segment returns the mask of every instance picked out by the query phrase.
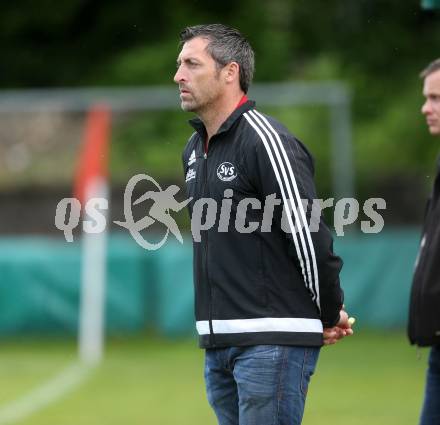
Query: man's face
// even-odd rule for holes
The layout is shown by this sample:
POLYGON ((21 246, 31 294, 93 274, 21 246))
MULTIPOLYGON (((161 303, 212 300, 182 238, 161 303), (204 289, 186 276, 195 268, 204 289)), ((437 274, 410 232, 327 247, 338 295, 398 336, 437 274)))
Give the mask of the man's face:
POLYGON ((224 87, 220 77, 221 71, 217 69, 215 61, 205 50, 208 43, 208 39, 197 37, 184 43, 177 60, 178 68, 173 80, 179 85, 181 104, 182 110, 199 113, 205 110, 215 103, 221 94, 224 87))
POLYGON ((425 77, 424 83, 423 94, 425 96, 426 100, 422 108, 422 113, 425 115, 429 130, 432 135, 440 135, 440 70, 438 70, 425 77))

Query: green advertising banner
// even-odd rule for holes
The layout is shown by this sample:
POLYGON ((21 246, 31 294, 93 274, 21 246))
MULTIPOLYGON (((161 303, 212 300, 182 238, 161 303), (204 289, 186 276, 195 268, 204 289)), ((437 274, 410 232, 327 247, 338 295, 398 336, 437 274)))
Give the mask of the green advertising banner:
POLYGON ((421 5, 422 9, 429 10, 440 9, 440 0, 422 0, 421 5))
MULTIPOLYGON (((193 310, 192 255, 191 239, 187 237, 183 245, 171 239, 158 251, 148 251, 141 248, 128 235, 111 235, 109 239, 107 265, 106 330, 109 334, 142 332, 148 328, 166 336, 193 335, 195 331, 193 310)), ((61 240, 42 238, 2 238, 0 242, 0 335, 33 334, 76 334, 78 323, 81 253, 81 244, 77 242, 71 244, 61 240)), ((414 263, 419 243, 419 229, 407 229, 390 231, 369 235, 358 233, 335 238, 335 250, 344 260, 341 280, 345 293, 345 304, 349 313, 357 318, 357 327, 367 327, 387 329, 406 327, 409 294, 414 263)))

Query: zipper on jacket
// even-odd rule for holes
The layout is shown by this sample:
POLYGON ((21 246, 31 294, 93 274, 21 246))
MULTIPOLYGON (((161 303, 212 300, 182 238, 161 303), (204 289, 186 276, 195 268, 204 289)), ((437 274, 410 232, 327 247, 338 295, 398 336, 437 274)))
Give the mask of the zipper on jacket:
MULTIPOLYGON (((210 334, 209 337, 209 344, 212 348, 216 346, 215 339, 212 322, 212 287, 209 279, 208 266, 208 231, 206 231, 205 244, 204 243, 205 263, 205 275, 209 290, 208 318, 210 334)), ((207 164, 208 154, 206 150, 204 153, 204 159, 205 163, 204 170, 204 178, 203 195, 206 196, 207 194, 207 174, 208 176, 207 164)))
POLYGON ((425 215, 425 222, 423 227, 421 244, 424 243, 419 248, 417 263, 414 276, 415 282, 420 282, 420 284, 416 284, 414 297, 411 308, 412 317, 410 319, 410 324, 412 335, 411 340, 413 339, 416 344, 420 345, 425 338, 420 336, 424 333, 422 317, 423 313, 421 310, 423 297, 426 297, 426 272, 424 272, 426 257, 430 251, 432 241, 432 237, 428 237, 428 231, 433 228, 431 208, 433 208, 434 190, 433 191, 433 197, 430 202, 429 208, 425 215))
MULTIPOLYGON (((417 264, 415 268, 413 279, 418 283, 413 288, 413 299, 411 305, 410 313, 411 315, 409 324, 410 330, 410 338, 412 342, 418 345, 420 344, 420 336, 422 331, 421 329, 420 310, 422 302, 422 296, 425 284, 424 279, 424 275, 422 272, 425 260, 426 250, 426 234, 425 229, 423 229, 421 242, 417 256, 417 264)), ((425 216, 425 220, 430 218, 425 216)))
POLYGON ((415 333, 414 337, 417 343, 420 344, 420 337, 423 331, 421 328, 422 322, 420 315, 420 312, 422 304, 422 297, 425 290, 425 284, 426 278, 425 273, 422 273, 423 269, 418 267, 425 265, 420 263, 425 262, 425 256, 427 252, 427 240, 425 232, 421 237, 425 238, 424 245, 420 247, 420 250, 417 268, 416 273, 417 271, 419 275, 421 280, 421 285, 418 285, 417 289, 416 298, 414 319, 414 323, 415 333))

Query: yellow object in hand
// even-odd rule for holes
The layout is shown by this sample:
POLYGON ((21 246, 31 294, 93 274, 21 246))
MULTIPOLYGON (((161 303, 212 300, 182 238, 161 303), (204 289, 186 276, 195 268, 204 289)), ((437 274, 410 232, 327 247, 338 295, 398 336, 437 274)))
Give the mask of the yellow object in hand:
POLYGON ((353 326, 356 321, 356 319, 354 317, 350 317, 348 320, 348 323, 351 325, 349 326, 353 326))

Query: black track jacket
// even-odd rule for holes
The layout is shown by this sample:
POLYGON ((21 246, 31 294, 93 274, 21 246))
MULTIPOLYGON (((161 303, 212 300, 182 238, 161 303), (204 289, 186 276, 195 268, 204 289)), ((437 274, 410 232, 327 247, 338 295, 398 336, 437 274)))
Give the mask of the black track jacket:
POLYGON ((408 332, 411 343, 421 346, 425 346, 440 345, 440 241, 440 162, 439 160, 437 174, 431 196, 427 204, 420 248, 415 269, 411 294, 408 332))
POLYGON ((183 153, 187 195, 192 198, 189 207, 193 230, 195 302, 196 325, 201 348, 271 344, 318 346, 323 345, 322 330, 337 323, 344 298, 338 279, 343 260, 333 254, 331 234, 319 214, 312 231, 306 226, 299 224, 311 218, 312 200, 316 198, 313 176, 314 172, 313 160, 307 149, 276 120, 257 111, 254 102, 247 101, 233 112, 210 140, 207 154, 204 148, 206 137, 205 127, 199 119, 189 121, 196 131, 190 138, 183 153), (286 205, 292 205, 285 216, 283 228, 281 219, 286 205), (264 205, 272 205, 275 198, 280 202, 271 209, 264 205))

